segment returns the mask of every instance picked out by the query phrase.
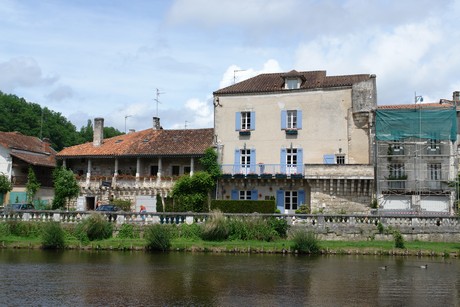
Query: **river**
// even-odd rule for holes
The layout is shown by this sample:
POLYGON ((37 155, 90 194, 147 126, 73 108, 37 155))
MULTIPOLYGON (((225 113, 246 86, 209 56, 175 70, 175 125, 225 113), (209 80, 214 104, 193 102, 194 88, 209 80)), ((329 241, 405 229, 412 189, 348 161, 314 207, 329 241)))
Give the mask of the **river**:
POLYGON ((0 253, 0 305, 13 306, 459 306, 460 292, 460 260, 456 259, 379 256, 311 256, 246 254, 160 253, 94 251, 51 251, 2 249, 0 253), (428 264, 427 270, 420 267, 428 264))

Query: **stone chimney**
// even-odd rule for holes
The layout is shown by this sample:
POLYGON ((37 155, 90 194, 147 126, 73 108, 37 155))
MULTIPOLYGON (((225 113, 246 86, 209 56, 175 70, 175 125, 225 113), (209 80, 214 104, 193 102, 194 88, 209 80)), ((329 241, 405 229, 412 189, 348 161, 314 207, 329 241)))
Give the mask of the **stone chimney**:
POLYGON ((43 141, 43 149, 44 151, 49 153, 51 148, 51 142, 49 138, 43 138, 42 143, 43 141))
POLYGON ((454 91, 453 94, 453 101, 459 102, 460 100, 460 91, 454 91))
POLYGON ((158 117, 153 117, 153 128, 154 130, 158 130, 162 129, 161 125, 160 124, 160 118, 158 117))
POLYGON ((103 141, 103 134, 104 122, 104 118, 95 118, 94 121, 93 142, 93 146, 98 146, 102 145, 103 141))

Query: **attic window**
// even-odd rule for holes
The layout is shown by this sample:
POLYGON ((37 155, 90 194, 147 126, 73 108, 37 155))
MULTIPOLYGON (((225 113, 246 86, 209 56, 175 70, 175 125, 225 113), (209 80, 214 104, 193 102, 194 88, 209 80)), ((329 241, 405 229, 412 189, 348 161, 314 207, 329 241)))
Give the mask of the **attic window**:
POLYGON ((300 88, 301 80, 300 78, 285 78, 285 89, 298 89, 300 88))

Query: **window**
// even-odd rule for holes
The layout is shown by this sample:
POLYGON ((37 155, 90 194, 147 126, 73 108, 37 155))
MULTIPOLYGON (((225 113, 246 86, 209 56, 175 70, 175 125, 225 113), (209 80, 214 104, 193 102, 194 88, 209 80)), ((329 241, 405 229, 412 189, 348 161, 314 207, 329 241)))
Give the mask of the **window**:
POLYGON ((295 110, 290 110, 288 111, 287 112, 287 129, 296 129, 297 127, 297 111, 295 110))
POLYGON ((191 172, 191 167, 189 166, 184 166, 184 174, 190 174, 191 172))
POLYGON ((251 113, 249 112, 242 112, 241 115, 241 129, 244 130, 250 130, 251 126, 251 113))
POLYGON ((341 165, 345 164, 345 155, 336 155, 336 164, 343 164, 341 165))
POLYGON ((239 200, 251 200, 251 191, 249 190, 240 190, 239 193, 239 200))
POLYGON ((430 154, 440 154, 440 145, 439 141, 432 139, 428 142, 427 153, 430 154))
POLYGON ((288 89, 298 89, 300 86, 300 80, 297 78, 286 78, 285 81, 285 88, 288 89))
POLYGON ((241 149, 240 152, 240 161, 241 167, 244 173, 248 173, 249 171, 250 166, 251 162, 251 157, 250 150, 248 149, 241 149))
POLYGON ((441 164, 437 163, 435 164, 429 164, 428 167, 428 176, 430 180, 441 180, 441 164))
POLYGON ((153 176, 157 176, 159 170, 158 165, 151 165, 150 168, 150 175, 153 176))
POLYGON ((180 166, 176 165, 173 165, 172 168, 172 175, 175 176, 179 176, 180 172, 180 166))
POLYGON ((280 155, 281 155, 280 164, 281 165, 280 172, 283 174, 291 175, 294 174, 303 174, 303 152, 302 148, 282 148, 280 155))
POLYGON ((298 201, 298 192, 296 191, 285 191, 285 195, 284 199, 285 209, 288 210, 295 210, 297 209, 298 201))
POLYGON ((393 163, 395 164, 390 164, 389 169, 389 179, 398 179, 403 180, 407 179, 405 172, 405 168, 404 164, 398 163, 393 163))

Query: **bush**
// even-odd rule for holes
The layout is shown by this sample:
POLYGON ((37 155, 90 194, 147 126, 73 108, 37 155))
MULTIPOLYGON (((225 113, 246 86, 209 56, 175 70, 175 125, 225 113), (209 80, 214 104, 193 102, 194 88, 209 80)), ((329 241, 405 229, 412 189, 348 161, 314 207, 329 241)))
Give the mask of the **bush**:
POLYGON ((48 222, 43 225, 42 231, 42 247, 46 249, 61 249, 65 248, 65 233, 61 226, 59 222, 48 222))
POLYGON ((293 231, 291 239, 294 242, 293 249, 298 251, 298 253, 305 254, 320 254, 320 248, 319 241, 314 233, 303 228, 301 229, 297 229, 293 231))
POLYGON ((229 239, 234 240, 251 240, 272 241, 279 238, 277 231, 273 228, 268 219, 264 219, 258 216, 241 219, 232 219, 228 221, 229 233, 229 239))
POLYGON ((300 206, 299 207, 295 212, 297 214, 310 214, 311 211, 307 204, 304 204, 300 206))
POLYGON ((8 223, 3 222, 1 223, 0 224, 0 237, 6 237, 10 235, 11 235, 10 227, 8 223))
POLYGON ((131 224, 126 224, 126 223, 122 225, 118 233, 117 237, 123 239, 129 239, 140 238, 140 230, 133 225, 131 224))
POLYGON ((395 246, 395 248, 403 249, 405 248, 404 239, 399 230, 395 230, 393 233, 394 240, 395 246))
POLYGON ((224 215, 223 215, 221 211, 213 211, 210 216, 210 218, 204 223, 203 230, 201 235, 202 239, 210 241, 221 241, 227 239, 229 235, 229 231, 226 219, 224 215))
POLYGON ((149 227, 144 231, 144 236, 147 242, 147 249, 157 251, 165 251, 169 249, 171 245, 171 232, 168 226, 159 224, 155 224, 149 227))
POLYGON ((385 229, 384 228, 383 224, 380 222, 378 222, 377 227, 379 234, 383 234, 385 229))
POLYGON ((109 238, 112 236, 113 226, 110 222, 108 222, 102 214, 95 213, 91 215, 77 226, 76 235, 79 240, 84 242, 88 240, 91 241, 96 240, 100 240, 109 238))
POLYGON ((272 217, 268 219, 268 222, 271 228, 274 229, 280 238, 285 238, 287 237, 287 233, 289 226, 287 223, 288 222, 284 219, 280 219, 273 217, 272 217))
POLYGON ((181 224, 176 228, 178 228, 177 237, 180 238, 196 239, 200 239, 202 235, 202 228, 200 224, 194 223, 189 225, 184 223, 185 224, 181 224))
POLYGON ((41 231, 39 223, 33 222, 13 221, 9 221, 8 224, 10 232, 10 234, 14 236, 27 237, 38 237, 41 235, 41 231))
POLYGON ((132 206, 131 200, 118 199, 114 199, 111 203, 115 205, 121 209, 122 211, 129 212, 131 211, 131 204, 132 206))

